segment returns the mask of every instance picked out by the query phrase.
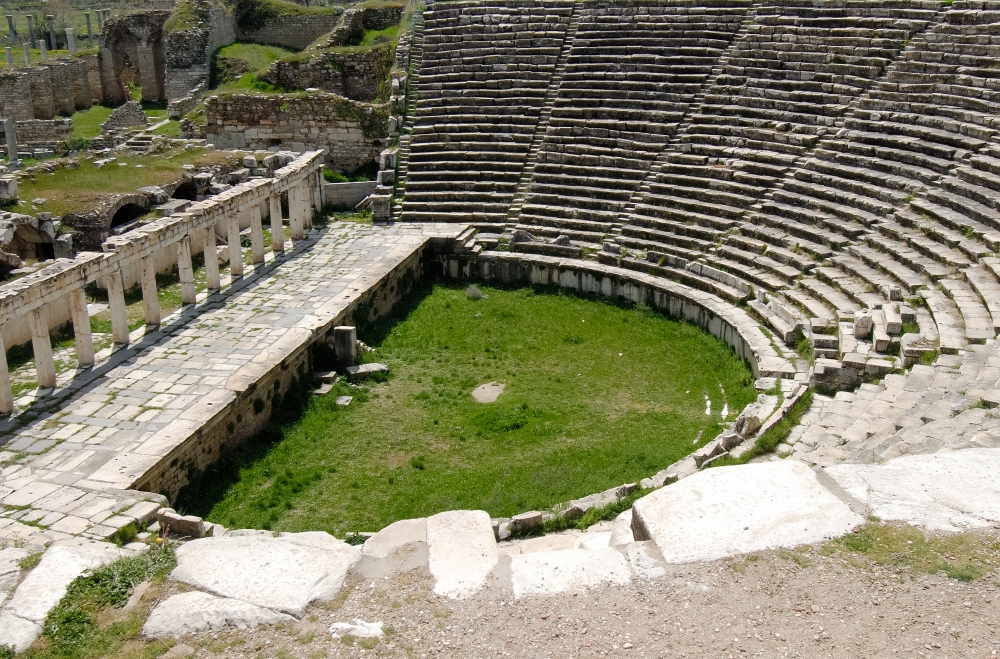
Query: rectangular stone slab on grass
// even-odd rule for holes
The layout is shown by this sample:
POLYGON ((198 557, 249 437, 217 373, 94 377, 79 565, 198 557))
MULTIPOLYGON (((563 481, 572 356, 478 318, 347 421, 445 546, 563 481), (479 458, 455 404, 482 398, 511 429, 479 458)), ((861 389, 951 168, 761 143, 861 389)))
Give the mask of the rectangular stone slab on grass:
POLYGON ((458 600, 469 597, 485 586, 489 576, 498 563, 499 555, 489 514, 484 511, 448 511, 427 518, 428 563, 430 571, 435 580, 434 593, 458 600))
POLYGON ((842 501, 820 484, 812 470, 800 461, 784 461, 707 469, 659 490, 634 502, 632 526, 636 540, 654 540, 667 563, 681 563, 714 560, 755 551, 813 543, 846 534, 865 521, 842 501))
POLYGON ((197 591, 192 591, 175 595, 156 605, 143 627, 143 635, 150 638, 178 637, 211 631, 217 631, 227 626, 239 629, 254 628, 261 623, 270 625, 286 622, 294 622, 294 617, 239 600, 224 598, 197 591))

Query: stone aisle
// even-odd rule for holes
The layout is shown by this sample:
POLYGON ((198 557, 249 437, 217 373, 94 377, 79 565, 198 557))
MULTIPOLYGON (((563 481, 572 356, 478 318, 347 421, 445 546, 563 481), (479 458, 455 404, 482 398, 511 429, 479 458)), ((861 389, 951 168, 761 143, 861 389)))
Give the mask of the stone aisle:
POLYGON ((361 277, 380 274, 406 258, 429 238, 459 235, 464 225, 434 225, 378 227, 348 223, 336 223, 313 233, 285 256, 242 278, 229 287, 166 319, 158 330, 135 336, 131 347, 116 352, 90 370, 64 373, 56 390, 45 390, 12 417, 0 422, 0 543, 34 548, 73 535, 102 539, 134 519, 142 519, 161 505, 162 497, 126 489, 180 440, 194 432, 212 414, 205 402, 222 402, 233 394, 224 388, 230 375, 272 347, 294 327, 312 327, 315 311, 338 296, 343 301, 361 277))

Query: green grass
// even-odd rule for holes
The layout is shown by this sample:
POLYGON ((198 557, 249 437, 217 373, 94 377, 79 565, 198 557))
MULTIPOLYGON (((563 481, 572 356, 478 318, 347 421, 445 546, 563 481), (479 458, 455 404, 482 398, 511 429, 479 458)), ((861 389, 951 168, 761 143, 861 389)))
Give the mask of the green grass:
POLYGON ((851 533, 824 546, 824 553, 838 555, 857 567, 866 568, 873 564, 907 568, 913 573, 935 574, 942 571, 951 578, 963 581, 974 581, 993 571, 1000 556, 1000 541, 991 535, 974 532, 945 536, 928 536, 913 526, 882 523, 873 518, 851 533))
POLYGON ((235 80, 220 85, 216 90, 221 93, 230 92, 252 91, 277 94, 284 93, 284 89, 258 79, 256 73, 251 72, 243 75, 235 80))
POLYGON ((399 26, 398 25, 380 30, 366 30, 362 39, 358 45, 364 47, 368 47, 380 44, 395 42, 398 38, 399 26))
POLYGON ((146 643, 141 636, 141 629, 151 605, 140 606, 127 613, 119 611, 126 603, 135 586, 147 580, 158 586, 175 564, 173 547, 151 549, 132 557, 122 558, 108 565, 83 575, 71 583, 59 604, 50 611, 44 623, 41 638, 26 652, 17 656, 27 659, 95 659, 99 657, 155 657, 164 652, 168 646, 160 642, 146 643))
POLYGON ((41 197, 49 200, 43 209, 61 217, 72 212, 82 213, 93 207, 109 194, 134 192, 137 188, 150 185, 160 185, 174 180, 184 173, 182 164, 207 165, 228 163, 236 158, 232 155, 205 149, 175 150, 161 154, 132 156, 125 158, 118 158, 117 163, 127 163, 123 168, 114 163, 98 169, 89 161, 80 158, 77 169, 62 168, 51 174, 40 174, 31 179, 19 181, 19 198, 29 200, 41 197), (134 167, 141 164, 141 168, 134 167))
POLYGON ((216 54, 217 59, 238 59, 246 62, 250 71, 261 71, 267 69, 274 61, 293 54, 292 50, 276 46, 247 43, 236 43, 220 48, 216 54))
MULTIPOLYGON (((421 284, 408 309, 360 333, 361 339, 378 348, 365 359, 389 364, 391 378, 359 389, 340 383, 324 397, 284 393, 284 405, 307 408, 297 421, 275 426, 224 458, 177 497, 178 508, 235 528, 269 528, 292 531, 325 530, 340 536, 349 531, 377 530, 396 520, 419 517, 450 509, 484 509, 497 517, 542 508, 648 476, 690 453, 721 430, 722 385, 732 416, 755 398, 752 373, 728 346, 691 325, 670 320, 644 307, 629 309, 561 294, 537 294, 531 290, 483 289, 489 298, 470 301, 461 288, 421 284), (477 385, 495 380, 508 386, 498 401, 484 406, 469 395, 477 385), (335 397, 347 394, 356 398, 349 408, 337 407, 335 397), (705 394, 713 401, 714 416, 705 416, 705 394)), ((324 368, 325 353, 317 350, 317 368, 324 368)))
POLYGON ((95 105, 88 109, 74 113, 71 118, 73 122, 73 137, 80 138, 92 138, 100 135, 100 125, 108 120, 115 108, 113 108, 102 105, 95 105))

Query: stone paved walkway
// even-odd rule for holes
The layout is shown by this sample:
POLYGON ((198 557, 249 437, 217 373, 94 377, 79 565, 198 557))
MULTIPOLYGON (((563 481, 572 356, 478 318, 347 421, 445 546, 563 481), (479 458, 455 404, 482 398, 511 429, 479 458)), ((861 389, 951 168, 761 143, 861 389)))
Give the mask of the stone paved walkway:
POLYGON ((195 431, 218 409, 207 407, 234 395, 225 388, 229 378, 296 328, 312 329, 334 301, 346 302, 376 276, 406 258, 429 238, 459 235, 464 225, 398 225, 388 228, 338 223, 313 234, 291 252, 191 307, 166 319, 159 330, 135 334, 132 346, 109 355, 94 368, 63 374, 56 390, 43 390, 22 401, 20 411, 0 425, 0 542, 35 547, 73 534, 102 538, 160 504, 161 497, 126 489, 171 449, 195 431))

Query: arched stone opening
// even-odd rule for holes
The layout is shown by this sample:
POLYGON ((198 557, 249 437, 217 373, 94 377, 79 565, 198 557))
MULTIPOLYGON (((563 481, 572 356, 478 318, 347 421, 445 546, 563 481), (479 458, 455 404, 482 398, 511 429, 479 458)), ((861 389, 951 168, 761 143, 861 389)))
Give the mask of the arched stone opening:
POLYGON ((101 78, 107 101, 120 103, 131 100, 128 84, 142 86, 142 101, 160 102, 166 101, 165 82, 165 48, 163 25, 170 13, 162 11, 144 11, 131 14, 115 16, 108 20, 102 33, 99 54, 101 78))
POLYGON ((112 235, 117 235, 131 229, 137 219, 141 217, 146 212, 146 208, 139 204, 133 203, 126 203, 115 212, 111 219, 110 227, 112 235))
POLYGON ((180 199, 192 201, 197 201, 198 191, 197 184, 191 179, 183 181, 172 194, 172 199, 180 199))

